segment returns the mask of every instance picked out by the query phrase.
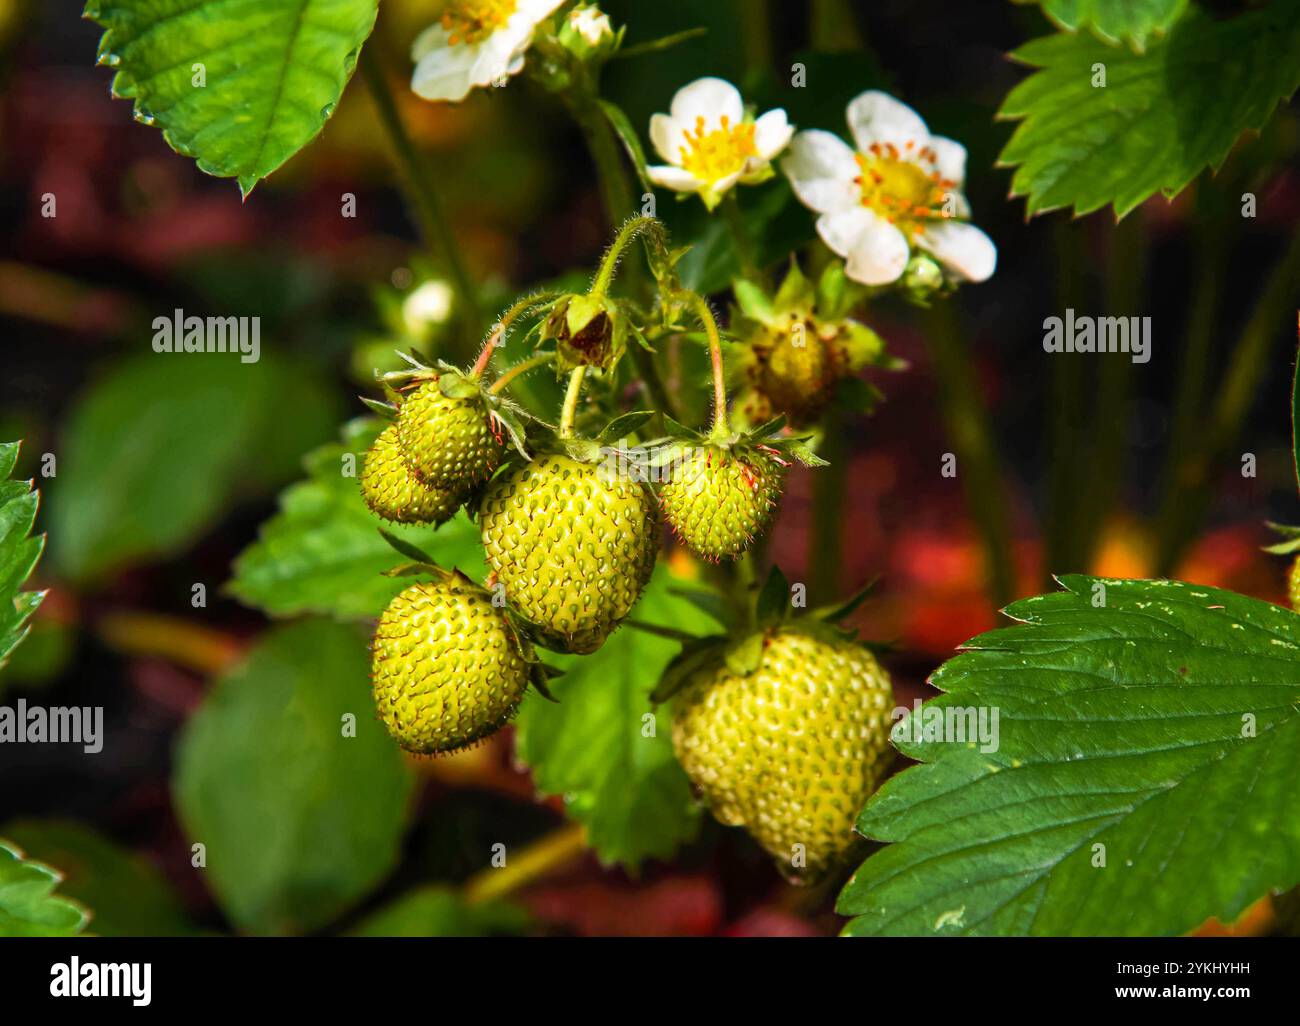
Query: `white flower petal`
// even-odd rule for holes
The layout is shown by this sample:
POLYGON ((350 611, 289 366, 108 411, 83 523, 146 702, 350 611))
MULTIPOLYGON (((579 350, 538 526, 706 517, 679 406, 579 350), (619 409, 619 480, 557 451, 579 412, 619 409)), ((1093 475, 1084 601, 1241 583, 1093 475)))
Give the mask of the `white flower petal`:
POLYGON ((673 164, 678 164, 682 156, 682 150, 685 146, 685 135, 683 129, 673 117, 663 114, 656 114, 651 117, 650 128, 650 138, 657 151, 663 159, 673 164))
POLYGON ((859 189, 854 179, 860 174, 853 150, 836 135, 820 130, 806 130, 795 135, 780 166, 801 202, 815 211, 823 213, 859 206, 859 189))
POLYGON ((693 174, 678 167, 659 165, 651 165, 646 168, 647 174, 651 181, 660 186, 681 192, 693 192, 698 190, 702 184, 693 174))
POLYGON ((917 241, 919 247, 931 253, 939 262, 969 281, 982 282, 992 276, 996 267, 997 253, 995 245, 983 231, 968 223, 953 221, 943 221, 925 227, 917 241))
POLYGON ((894 281, 901 276, 909 258, 909 247, 906 238, 898 228, 865 207, 858 206, 852 209, 823 215, 817 221, 818 232, 832 250, 847 259, 846 274, 852 279, 867 285, 882 285, 894 281))
POLYGON ((680 124, 693 128, 701 116, 708 131, 717 128, 725 115, 732 126, 740 124, 744 117, 743 101, 739 92, 733 85, 722 79, 714 77, 703 77, 677 91, 671 105, 671 114, 680 124))
MULTIPOLYGON (((440 101, 461 101, 475 85, 483 84, 479 79, 478 65, 482 56, 479 47, 459 45, 439 48, 428 51, 419 61, 414 70, 411 87, 416 94, 427 100, 440 101)), ((495 76, 488 76, 488 81, 495 76)))
POLYGON ((930 148, 935 154, 935 168, 943 179, 953 182, 958 189, 964 185, 967 153, 965 147, 953 140, 934 135, 930 140, 930 148))
POLYGON ((438 23, 434 23, 419 34, 412 45, 411 56, 412 61, 417 63, 426 55, 436 49, 444 48, 448 46, 449 33, 438 23))
POLYGON ((534 26, 555 11, 566 0, 520 0, 514 17, 523 18, 531 22, 534 26))
POLYGON ((915 154, 930 141, 930 134, 922 118, 909 107, 878 89, 861 93, 847 107, 847 120, 859 152, 867 152, 873 143, 884 145, 891 144, 897 148, 900 155, 915 154))
POLYGON ((768 161, 784 150, 789 144, 795 130, 789 122, 786 113, 783 109, 774 109, 757 118, 754 124, 754 144, 759 156, 768 161))

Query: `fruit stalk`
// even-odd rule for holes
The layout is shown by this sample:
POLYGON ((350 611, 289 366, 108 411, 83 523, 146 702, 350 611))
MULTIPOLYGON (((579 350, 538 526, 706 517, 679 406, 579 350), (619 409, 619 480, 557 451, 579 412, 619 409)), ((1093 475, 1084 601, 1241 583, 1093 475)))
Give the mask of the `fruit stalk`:
POLYGON ((591 296, 601 297, 607 293, 624 251, 628 244, 644 232, 649 230, 659 234, 662 230, 657 219, 647 215, 627 219, 622 225, 604 256, 590 291, 591 296))
POLYGON ((544 352, 524 360, 513 366, 493 382, 488 388, 488 394, 497 395, 515 379, 523 374, 555 359, 555 352, 544 352))
POLYGON ((727 411, 726 381, 720 334, 715 317, 707 302, 698 293, 688 292, 684 297, 686 302, 699 321, 708 339, 713 374, 714 410, 712 433, 713 438, 726 438, 730 433, 727 411))
POLYGON ((571 373, 559 423, 559 437, 563 439, 572 437, 573 424, 585 374, 586 366, 579 364, 571 373))
POLYGON ((586 830, 581 824, 569 824, 542 837, 511 857, 506 866, 482 870, 466 882, 463 894, 466 904, 475 905, 500 899, 517 892, 538 879, 582 855, 586 849, 586 830))

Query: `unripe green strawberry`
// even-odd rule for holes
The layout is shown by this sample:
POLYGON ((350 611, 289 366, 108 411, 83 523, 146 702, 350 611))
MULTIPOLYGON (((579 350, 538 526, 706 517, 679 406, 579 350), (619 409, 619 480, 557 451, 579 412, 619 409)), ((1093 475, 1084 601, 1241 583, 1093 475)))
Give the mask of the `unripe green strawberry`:
POLYGON ((503 612, 495 608, 485 592, 466 581, 450 579, 412 584, 392 600, 379 620, 372 646, 372 685, 379 716, 392 737, 407 751, 424 754, 451 752, 488 736, 509 722, 529 683, 529 668, 503 612))
POLYGON ((816 324, 799 321, 788 330, 777 333, 759 373, 759 390, 768 397, 774 409, 787 413, 792 423, 801 424, 817 417, 832 397, 835 382, 841 375, 836 350, 817 335, 816 324))
POLYGON ((398 442, 409 465, 424 482, 433 487, 460 491, 487 479, 499 464, 504 448, 502 440, 492 427, 490 417, 479 396, 472 392, 462 398, 451 398, 443 393, 438 378, 425 382, 400 402, 396 423, 398 442))
POLYGON ((785 469, 772 455, 752 446, 740 445, 728 447, 708 444, 689 449, 683 461, 673 469, 669 480, 660 488, 660 499, 666 520, 681 539, 696 554, 713 561, 735 557, 747 548, 755 537, 770 525, 782 487, 785 469))
POLYGON ((744 677, 730 670, 721 655, 689 675, 675 701, 672 737, 677 757, 718 821, 745 827, 776 860, 783 873, 792 880, 811 880, 841 859, 855 842, 855 819, 889 767, 890 680, 869 650, 818 627, 788 626, 767 631, 758 668, 744 677))
POLYGON ((645 486, 602 465, 583 463, 562 454, 547 454, 498 477, 488 486, 479 513, 486 558, 512 607, 539 628, 546 646, 584 654, 595 651, 633 608, 653 571, 659 542, 657 512, 653 498, 645 486))
POLYGON ((1298 557, 1292 564, 1289 576, 1289 600, 1293 610, 1300 612, 1300 557, 1298 557))
POLYGON ((366 503, 373 512, 387 520, 404 523, 441 523, 451 518, 463 504, 460 495, 427 485, 415 475, 404 460, 397 440, 396 425, 389 425, 378 436, 367 452, 360 479, 361 490, 366 503))

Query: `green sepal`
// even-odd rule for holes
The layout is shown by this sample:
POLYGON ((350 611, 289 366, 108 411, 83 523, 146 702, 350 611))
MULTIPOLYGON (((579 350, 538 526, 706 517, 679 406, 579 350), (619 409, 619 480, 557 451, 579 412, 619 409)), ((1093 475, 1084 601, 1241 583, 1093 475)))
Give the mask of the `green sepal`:
POLYGON ((816 289, 803 273, 796 258, 792 256, 789 268, 773 300, 773 306, 777 317, 793 314, 805 316, 811 314, 816 300, 816 289))
POLYGON ((1283 540, 1268 546, 1263 547, 1262 551, 1277 555, 1286 555, 1300 552, 1300 526, 1294 526, 1271 522, 1265 522, 1268 528, 1282 537, 1283 540))
POLYGON ((757 598, 756 610, 758 622, 763 625, 783 623, 790 616, 790 588, 789 581, 779 567, 773 564, 757 598))
POLYGON ((394 403, 381 401, 361 395, 360 399, 367 407, 380 416, 387 420, 393 420, 397 413, 397 407, 394 403))
POLYGON ((548 681, 554 677, 562 675, 563 671, 539 661, 530 663, 529 670, 529 683, 544 699, 555 704, 560 704, 558 700, 549 689, 548 681))
POLYGON ((759 669, 767 640, 767 632, 759 631, 739 639, 733 640, 728 646, 724 655, 724 661, 729 671, 738 676, 748 677, 759 669))
POLYGON ((468 376, 453 368, 441 372, 438 378, 439 391, 446 397, 452 399, 469 399, 480 394, 482 387, 481 382, 468 376))
POLYGON ((746 279, 735 279, 732 284, 736 304, 741 314, 751 320, 770 325, 776 320, 776 313, 771 299, 759 285, 746 279))
POLYGON ((728 642, 727 636, 711 635, 684 644, 682 650, 668 665, 650 696, 651 705, 659 705, 673 697, 684 685, 689 676, 721 655, 728 642))
POLYGON ((652 411, 635 411, 620 415, 612 420, 598 435, 597 441, 604 445, 609 445, 634 434, 657 415, 652 411))
POLYGON ((385 541, 399 554, 413 561, 411 565, 436 565, 432 557, 417 546, 394 535, 381 526, 378 531, 385 541))
POLYGON ((812 610, 809 615, 814 618, 830 623, 837 623, 850 615, 859 608, 874 590, 879 580, 879 575, 872 578, 846 599, 841 602, 812 610))

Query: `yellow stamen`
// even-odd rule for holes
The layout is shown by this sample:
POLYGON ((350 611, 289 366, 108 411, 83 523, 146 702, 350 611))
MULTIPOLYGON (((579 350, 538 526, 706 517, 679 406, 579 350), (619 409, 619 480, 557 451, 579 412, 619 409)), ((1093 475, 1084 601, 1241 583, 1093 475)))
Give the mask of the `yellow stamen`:
POLYGON ((680 148, 679 165, 703 183, 712 183, 741 171, 749 158, 758 155, 754 140, 755 126, 751 122, 732 126, 728 116, 722 116, 720 127, 712 131, 705 131, 705 117, 698 116, 694 129, 685 133, 686 144, 680 148))
POLYGON ((517 9, 517 0, 447 0, 439 17, 440 24, 448 33, 450 45, 473 44, 480 42, 504 26, 517 9))
POLYGON ((894 224, 912 238, 920 233, 926 221, 949 218, 955 215, 945 209, 946 202, 956 183, 941 176, 936 168, 937 156, 929 146, 918 148, 911 140, 903 146, 904 157, 893 143, 873 143, 866 153, 854 154, 860 173, 855 180, 860 190, 860 203, 894 224))

